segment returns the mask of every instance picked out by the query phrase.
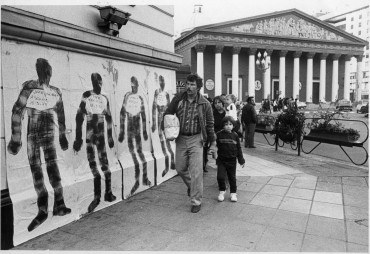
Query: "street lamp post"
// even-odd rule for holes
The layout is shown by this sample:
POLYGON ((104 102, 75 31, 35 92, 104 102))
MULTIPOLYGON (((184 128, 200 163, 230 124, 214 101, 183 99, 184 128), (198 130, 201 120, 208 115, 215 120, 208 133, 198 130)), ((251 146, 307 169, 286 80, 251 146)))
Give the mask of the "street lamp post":
POLYGON ((271 63, 269 58, 267 58, 267 52, 265 51, 262 56, 261 52, 258 52, 257 56, 256 65, 258 69, 262 72, 263 76, 262 75, 261 87, 263 87, 264 83, 265 76, 266 70, 270 68, 270 65, 271 63))

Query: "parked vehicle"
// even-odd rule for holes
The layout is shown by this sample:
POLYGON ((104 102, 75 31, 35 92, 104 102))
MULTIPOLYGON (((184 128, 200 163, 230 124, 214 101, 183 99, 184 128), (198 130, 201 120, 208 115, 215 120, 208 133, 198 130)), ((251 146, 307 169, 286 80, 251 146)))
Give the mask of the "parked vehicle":
POLYGON ((359 113, 360 113, 361 108, 362 108, 364 105, 365 107, 368 102, 368 100, 361 100, 359 101, 358 102, 358 103, 356 107, 356 112, 359 113))
POLYGON ((360 113, 363 114, 367 114, 369 109, 369 103, 365 104, 367 105, 361 107, 360 109, 360 113))
POLYGON ((344 100, 339 100, 336 105, 336 110, 341 111, 352 111, 352 105, 351 101, 347 100, 346 100, 342 99, 344 100))
POLYGON ((307 106, 305 102, 302 102, 298 101, 297 104, 297 108, 300 109, 305 109, 307 106))

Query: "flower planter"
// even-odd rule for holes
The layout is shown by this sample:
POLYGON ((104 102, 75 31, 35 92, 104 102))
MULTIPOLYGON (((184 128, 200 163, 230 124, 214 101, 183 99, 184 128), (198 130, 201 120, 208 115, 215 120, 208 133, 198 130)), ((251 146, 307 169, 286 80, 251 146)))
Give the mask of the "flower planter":
POLYGON ((328 132, 320 130, 316 130, 314 129, 310 131, 310 133, 306 136, 314 138, 318 138, 326 140, 330 140, 342 142, 354 142, 358 140, 358 137, 357 139, 352 136, 354 135, 345 134, 347 133, 332 132, 328 132))
POLYGON ((271 125, 262 124, 258 124, 257 123, 256 128, 268 131, 272 131, 273 130, 273 126, 271 125))

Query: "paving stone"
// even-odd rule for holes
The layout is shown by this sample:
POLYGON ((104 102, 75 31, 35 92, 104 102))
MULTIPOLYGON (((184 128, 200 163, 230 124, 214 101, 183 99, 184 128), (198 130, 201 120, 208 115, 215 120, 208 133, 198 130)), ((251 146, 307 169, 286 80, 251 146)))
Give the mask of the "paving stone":
POLYGON ((331 183, 319 181, 317 183, 316 190, 323 191, 334 192, 338 193, 342 193, 342 185, 338 183, 331 183))
POLYGON ((350 252, 358 252, 369 253, 369 246, 365 245, 361 245, 353 243, 347 243, 347 251, 350 252))
POLYGON ((295 198, 285 197, 279 207, 279 209, 284 210, 295 212, 303 213, 305 214, 309 214, 312 201, 308 200, 298 199, 295 198))
POLYGON ((279 186, 267 184, 260 190, 260 193, 263 193, 275 195, 284 196, 288 189, 288 187, 286 186, 279 186))
POLYGON ((259 224, 268 225, 274 216, 276 212, 276 209, 266 207, 251 205, 246 205, 236 217, 241 220, 253 223, 259 224))
POLYGON ((309 234, 313 235, 345 241, 346 240, 345 233, 345 227, 344 220, 324 217, 320 216, 313 215, 309 215, 308 223, 307 224, 306 233, 309 234))
POLYGON ((369 187, 364 187, 349 185, 343 185, 343 194, 355 196, 360 196, 360 195, 366 198, 368 198, 369 187))
POLYGON ((367 187, 367 183, 365 178, 363 177, 342 177, 343 186, 344 185, 352 185, 360 187, 367 187))
MULTIPOLYGON (((247 247, 240 246, 238 245, 234 245, 227 242, 214 241, 213 243, 208 250, 208 251, 213 252, 245 252, 249 250, 247 247)), ((254 246, 251 246, 252 250, 254 246)))
POLYGON ((348 238, 348 242, 364 245, 368 245, 369 243, 369 228, 363 225, 357 223, 353 221, 346 221, 347 230, 348 238))
POLYGON ((368 201, 369 201, 367 197, 363 197, 365 196, 360 194, 358 196, 354 195, 349 195, 345 194, 343 195, 344 201, 344 205, 347 206, 351 206, 358 207, 362 208, 367 209, 369 205, 368 201))
POLYGON ((316 191, 314 197, 314 201, 330 203, 337 204, 343 204, 342 198, 342 194, 341 193, 337 193, 324 191, 316 191))
POLYGON ((358 207, 348 206, 344 206, 345 212, 345 218, 348 220, 356 220, 367 219, 369 216, 368 209, 358 207))
POLYGON ((347 242, 338 240, 327 238, 306 234, 303 241, 303 245, 301 251, 304 252, 345 252, 346 250, 346 243, 347 242))
POLYGON ((296 188, 313 189, 313 191, 316 187, 317 180, 311 179, 304 177, 298 177, 296 178, 295 178, 291 186, 292 187, 296 188))
POLYGON ((212 246, 214 242, 215 241, 210 238, 206 241, 200 241, 195 237, 189 237, 182 235, 180 237, 174 238, 168 243, 166 247, 161 250, 162 251, 208 251, 212 246), (196 243, 197 244, 192 244, 192 243, 196 243))
POLYGON ((330 183, 341 184, 342 182, 341 177, 333 176, 319 176, 318 179, 319 182, 325 182, 330 183))
POLYGON ((265 184, 270 181, 271 177, 267 176, 252 176, 246 181, 249 183, 256 183, 265 184))
POLYGON ((264 185, 265 184, 250 182, 243 182, 237 186, 238 190, 254 192, 259 192, 262 188, 264 185))
POLYGON ((254 197, 257 193, 256 192, 244 191, 238 190, 237 193, 238 203, 242 203, 249 204, 250 202, 254 197))
POLYGON ((308 214, 305 214, 293 212, 282 210, 277 210, 276 214, 275 215, 271 221, 270 226, 281 228, 285 229, 304 233, 305 231, 308 219, 308 214))
POLYGON ((290 251, 298 252, 300 251, 304 234, 298 232, 282 229, 271 227, 269 227, 263 234, 261 238, 258 242, 255 249, 256 251, 261 252, 269 251, 276 252, 292 252, 290 251))
POLYGON ((252 200, 250 203, 250 204, 268 207, 274 208, 278 208, 283 198, 282 196, 273 195, 261 193, 258 193, 252 200))
POLYGON ((290 187, 286 195, 288 197, 296 198, 301 199, 311 200, 313 199, 314 191, 315 190, 305 189, 298 188, 294 188, 290 187))
POLYGON ((292 177, 291 179, 287 179, 275 177, 274 177, 267 183, 270 185, 286 186, 290 186, 293 181, 292 177))
POLYGON ((311 214, 316 215, 327 217, 340 219, 344 219, 343 207, 342 205, 334 204, 319 202, 314 201, 312 205, 311 212, 311 214))

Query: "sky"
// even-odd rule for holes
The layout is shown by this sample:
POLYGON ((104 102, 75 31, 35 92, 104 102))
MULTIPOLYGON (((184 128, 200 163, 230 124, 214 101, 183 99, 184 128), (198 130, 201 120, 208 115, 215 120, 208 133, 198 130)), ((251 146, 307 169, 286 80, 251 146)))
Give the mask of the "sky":
POLYGON ((197 26, 244 18, 279 11, 295 8, 308 14, 313 15, 321 11, 328 12, 353 10, 357 8, 369 5, 369 0, 188 0, 186 1, 178 1, 174 2, 174 9, 175 13, 174 22, 175 37, 177 37, 185 30, 197 26), (193 14, 194 10, 194 5, 203 5, 201 14, 193 14))

